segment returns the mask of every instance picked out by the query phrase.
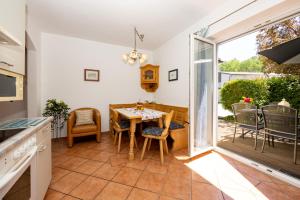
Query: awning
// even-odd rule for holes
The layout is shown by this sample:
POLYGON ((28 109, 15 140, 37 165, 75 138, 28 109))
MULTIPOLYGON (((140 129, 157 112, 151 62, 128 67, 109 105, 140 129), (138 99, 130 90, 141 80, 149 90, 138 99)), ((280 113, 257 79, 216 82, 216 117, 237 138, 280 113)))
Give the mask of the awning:
POLYGON ((270 49, 264 50, 260 52, 257 53, 261 55, 262 55, 274 61, 279 64, 286 63, 284 62, 291 64, 299 64, 300 55, 300 37, 289 41, 273 47, 270 49))

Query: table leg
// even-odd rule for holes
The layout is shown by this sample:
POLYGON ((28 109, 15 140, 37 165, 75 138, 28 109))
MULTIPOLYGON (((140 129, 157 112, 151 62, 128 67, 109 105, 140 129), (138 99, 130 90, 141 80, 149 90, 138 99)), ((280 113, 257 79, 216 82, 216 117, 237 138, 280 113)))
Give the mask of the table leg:
POLYGON ((130 122, 130 145, 129 156, 129 160, 133 160, 134 158, 134 150, 133 152, 134 146, 134 140, 136 128, 136 119, 131 119, 130 122))

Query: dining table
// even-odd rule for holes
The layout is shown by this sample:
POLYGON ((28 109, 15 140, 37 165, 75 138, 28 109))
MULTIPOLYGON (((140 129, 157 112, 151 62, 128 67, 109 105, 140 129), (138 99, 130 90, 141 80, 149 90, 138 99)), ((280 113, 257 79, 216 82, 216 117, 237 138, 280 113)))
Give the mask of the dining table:
POLYGON ((161 129, 163 126, 163 116, 167 113, 160 111, 156 110, 147 108, 142 109, 132 108, 117 108, 119 109, 115 109, 122 117, 129 120, 130 122, 130 127, 129 132, 130 130, 130 141, 129 156, 129 160, 133 160, 134 158, 134 141, 136 130, 136 124, 148 121, 158 120, 159 126, 161 129))

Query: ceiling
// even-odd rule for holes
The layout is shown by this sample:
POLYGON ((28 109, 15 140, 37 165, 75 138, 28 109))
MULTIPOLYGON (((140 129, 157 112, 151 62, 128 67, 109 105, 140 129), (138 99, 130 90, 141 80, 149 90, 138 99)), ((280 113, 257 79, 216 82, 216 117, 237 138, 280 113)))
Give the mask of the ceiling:
POLYGON ((138 31, 145 34, 145 38, 143 43, 138 43, 138 48, 153 50, 177 34, 181 32, 215 9, 217 7, 227 2, 223 0, 127 0, 28 0, 28 6, 27 8, 29 19, 34 19, 41 31, 51 33, 59 34, 108 43, 126 46, 133 46, 133 27, 136 26, 138 31))

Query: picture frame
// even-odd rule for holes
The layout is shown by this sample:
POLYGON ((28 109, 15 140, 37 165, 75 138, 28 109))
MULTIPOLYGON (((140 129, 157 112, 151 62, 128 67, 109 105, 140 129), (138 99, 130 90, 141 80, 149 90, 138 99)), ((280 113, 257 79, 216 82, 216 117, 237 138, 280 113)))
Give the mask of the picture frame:
POLYGON ((173 69, 175 70, 170 70, 168 73, 168 77, 169 81, 174 81, 178 80, 178 69, 173 69))
POLYGON ((84 81, 92 81, 99 82, 100 76, 100 70, 90 69, 84 69, 84 81))

